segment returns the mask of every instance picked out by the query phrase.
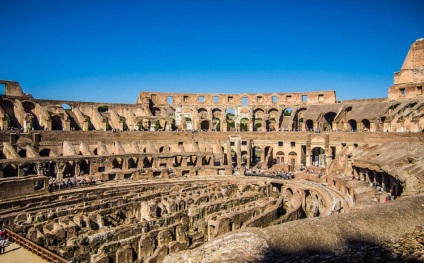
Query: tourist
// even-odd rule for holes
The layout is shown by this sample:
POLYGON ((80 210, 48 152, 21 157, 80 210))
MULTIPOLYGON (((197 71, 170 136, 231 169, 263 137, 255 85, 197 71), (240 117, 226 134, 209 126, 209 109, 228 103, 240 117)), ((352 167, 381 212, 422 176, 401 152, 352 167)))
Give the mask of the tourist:
POLYGON ((5 253, 6 241, 7 240, 0 240, 0 255, 5 253))
POLYGON ((0 240, 5 240, 6 238, 6 230, 4 230, 0 228, 1 229, 0 232, 0 240))

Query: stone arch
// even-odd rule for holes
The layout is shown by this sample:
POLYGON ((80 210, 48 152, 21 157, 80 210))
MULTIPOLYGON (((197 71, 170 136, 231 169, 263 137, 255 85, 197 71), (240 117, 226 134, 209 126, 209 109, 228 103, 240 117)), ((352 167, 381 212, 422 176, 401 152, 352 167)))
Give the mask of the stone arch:
POLYGON ((9 115, 8 126, 9 128, 13 128, 13 127, 17 128, 21 128, 21 125, 17 119, 14 111, 14 107, 13 103, 7 100, 3 99, 1 100, 0 101, 0 106, 3 110, 8 117, 9 115))
POLYGON ((202 165, 210 165, 210 162, 212 158, 209 156, 203 156, 202 159, 202 165))
POLYGON ((298 110, 296 116, 296 121, 294 122, 295 130, 296 130, 300 131, 304 129, 304 125, 305 121, 304 115, 307 109, 303 107, 298 110))
POLYGON ((97 107, 97 111, 100 113, 108 113, 109 111, 109 110, 108 106, 104 105, 101 105, 97 107))
POLYGON ((350 119, 348 122, 349 128, 348 126, 348 131, 353 131, 353 132, 357 131, 357 124, 356 120, 350 119))
POLYGON ((73 109, 73 108, 70 104, 66 103, 64 103, 60 106, 65 110, 72 111, 73 109))
POLYGON ((51 115, 52 129, 53 130, 63 130, 62 121, 61 117, 58 115, 53 115, 52 117, 51 115))
POLYGON ((156 107, 153 107, 149 110, 151 110, 153 116, 161 116, 161 111, 160 109, 156 107))
POLYGON ((3 176, 4 178, 13 177, 17 177, 18 175, 18 167, 14 164, 7 164, 3 169, 3 176))
POLYGON ((152 157, 150 161, 148 157, 145 157, 143 160, 143 168, 150 168, 152 167, 153 159, 152 157))
POLYGON ((293 166, 297 165, 297 153, 293 151, 289 153, 288 156, 288 163, 289 165, 293 165, 293 166))
POLYGON ((284 164, 284 161, 285 155, 283 151, 278 151, 276 154, 276 164, 284 164))
POLYGON ((208 111, 204 108, 201 108, 197 109, 197 112, 200 120, 204 120, 208 119, 208 111))
POLYGON ((305 128, 307 131, 311 131, 314 130, 314 124, 313 120, 309 119, 305 121, 305 128))
POLYGON ((25 112, 28 114, 30 114, 32 118, 31 120, 31 124, 32 128, 37 129, 35 130, 39 129, 39 122, 35 111, 36 107, 34 103, 30 101, 23 101, 22 104, 23 107, 25 112))
POLYGON ((76 163, 73 161, 67 161, 65 164, 64 170, 63 172, 63 176, 66 177, 75 176, 75 167, 76 163))
POLYGON ((122 158, 118 157, 116 159, 115 157, 112 161, 112 169, 122 169, 123 162, 122 158))
POLYGON ((325 123, 324 121, 323 125, 323 129, 328 131, 329 130, 333 129, 333 124, 334 118, 335 118, 337 114, 334 112, 327 112, 324 116, 325 123))
POLYGON ((266 123, 264 126, 265 110, 261 108, 255 108, 253 112, 253 130, 256 131, 262 131, 266 129, 266 123))
POLYGON ((56 177, 56 162, 52 161, 48 161, 50 162, 46 162, 43 167, 43 174, 49 177, 56 177))
POLYGON ((27 157, 27 153, 26 149, 22 149, 18 151, 19 156, 22 158, 26 158, 27 157))
POLYGON ((236 118, 235 114, 235 110, 232 108, 228 108, 227 110, 226 108, 226 113, 227 131, 235 130, 234 129, 236 128, 235 119, 236 118))
POLYGON ((311 165, 322 167, 325 167, 325 150, 321 147, 318 146, 311 149, 311 165))
POLYGON ((90 161, 88 159, 84 159, 79 162, 80 174, 90 174, 90 161))
POLYGON ((251 165, 253 166, 262 161, 262 151, 261 147, 257 146, 255 146, 252 148, 252 152, 251 157, 252 155, 251 165))
POLYGON ((231 149, 231 162, 233 167, 238 167, 238 160, 237 156, 238 158, 236 151, 233 149, 231 149))
POLYGON ((362 119, 361 124, 362 122, 363 130, 368 130, 369 132, 370 128, 370 121, 367 119, 362 119))
POLYGON ((45 148, 41 150, 40 149, 39 155, 43 157, 49 157, 51 153, 51 150, 49 148, 45 148))
POLYGON ((212 109, 212 121, 213 129, 217 131, 220 131, 221 129, 221 124, 222 110, 219 108, 216 108, 212 109))
POLYGON ((240 121, 240 131, 249 131, 249 125, 250 121, 249 118, 243 117, 240 121))
POLYGON ((274 108, 272 108, 268 110, 268 120, 266 125, 266 129, 270 131, 275 131, 279 129, 278 125, 279 121, 280 118, 278 109, 274 108))
POLYGON ((245 165, 247 164, 248 156, 248 152, 244 150, 245 151, 241 151, 241 165, 245 165))
POLYGON ((208 120, 204 120, 202 121, 201 121, 200 125, 200 129, 203 130, 209 130, 210 126, 210 121, 208 120))

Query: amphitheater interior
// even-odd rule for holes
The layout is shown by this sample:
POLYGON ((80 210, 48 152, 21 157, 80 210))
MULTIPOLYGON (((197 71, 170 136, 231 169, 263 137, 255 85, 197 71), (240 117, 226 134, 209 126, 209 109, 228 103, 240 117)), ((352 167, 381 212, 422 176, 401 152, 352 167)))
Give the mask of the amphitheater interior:
POLYGON ((412 44, 400 70, 394 74, 394 81, 386 98, 338 101, 334 91, 291 93, 221 94, 199 94, 140 92, 135 104, 123 104, 37 99, 23 92, 18 82, 1 80, 6 94, 0 96, 0 225, 71 262, 318 262, 381 262, 424 261, 424 73, 424 38, 412 44))

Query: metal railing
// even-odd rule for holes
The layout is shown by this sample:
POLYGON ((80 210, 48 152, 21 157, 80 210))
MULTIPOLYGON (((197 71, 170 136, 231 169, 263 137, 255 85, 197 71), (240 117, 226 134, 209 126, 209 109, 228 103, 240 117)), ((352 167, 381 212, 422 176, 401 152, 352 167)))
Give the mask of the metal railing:
POLYGON ((69 263, 69 261, 54 253, 38 245, 30 240, 19 235, 9 229, 5 228, 6 232, 6 235, 9 240, 11 239, 13 242, 18 244, 22 247, 26 249, 35 254, 43 259, 53 263, 69 263))

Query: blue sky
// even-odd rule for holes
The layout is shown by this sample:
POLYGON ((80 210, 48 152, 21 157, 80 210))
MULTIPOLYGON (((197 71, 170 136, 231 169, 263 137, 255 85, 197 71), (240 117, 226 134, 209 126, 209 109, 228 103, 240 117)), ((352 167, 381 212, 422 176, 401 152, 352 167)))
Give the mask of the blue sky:
POLYGON ((295 92, 325 90, 336 90, 339 100, 382 97, 387 97, 387 90, 393 82, 393 73, 399 70, 410 46, 416 39, 424 37, 424 20, 422 16, 424 0, 350 0, 316 1, 250 0, 178 1, 172 0, 108 1, 41 1, 0 0, 0 59, 0 79, 19 81, 25 93, 30 93, 36 98, 125 103, 134 103, 140 91, 180 92, 189 93, 252 93, 295 92))

